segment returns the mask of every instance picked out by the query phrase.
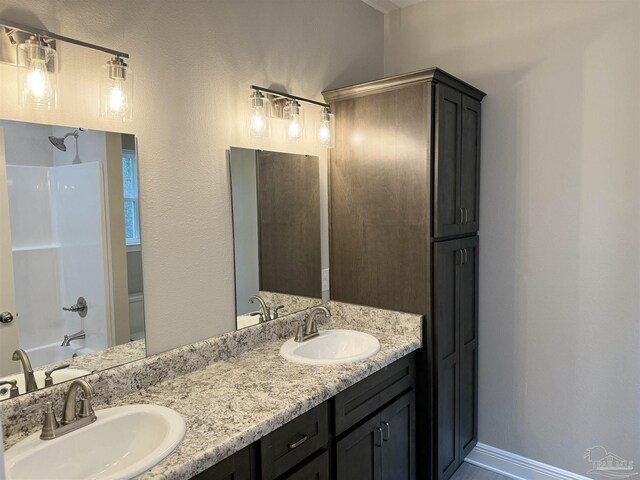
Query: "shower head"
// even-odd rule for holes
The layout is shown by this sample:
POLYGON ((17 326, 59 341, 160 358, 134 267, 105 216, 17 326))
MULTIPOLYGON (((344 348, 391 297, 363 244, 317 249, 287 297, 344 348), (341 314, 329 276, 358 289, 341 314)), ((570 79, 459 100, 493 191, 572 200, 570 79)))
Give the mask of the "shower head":
POLYGON ((67 148, 65 144, 66 137, 73 136, 77 140, 80 132, 86 131, 86 129, 80 128, 66 134, 62 137, 49 136, 48 138, 52 145, 64 152, 66 152, 67 148))

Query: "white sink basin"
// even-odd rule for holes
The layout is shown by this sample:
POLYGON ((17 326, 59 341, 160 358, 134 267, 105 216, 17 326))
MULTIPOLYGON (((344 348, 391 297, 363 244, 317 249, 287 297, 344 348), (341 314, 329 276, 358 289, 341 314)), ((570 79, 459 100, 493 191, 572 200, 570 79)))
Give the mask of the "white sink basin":
POLYGON ((285 342, 280 349, 281 356, 292 362, 316 365, 338 364, 351 363, 367 359, 376 354, 380 349, 380 342, 370 334, 351 330, 334 329, 321 331, 318 337, 299 343, 292 339, 285 342))
MULTIPOLYGON (((52 377, 54 384, 57 384, 90 374, 91 372, 85 370, 68 368, 53 372, 52 377)), ((19 373, 4 377, 3 376, 0 380, 16 380, 20 395, 21 394, 27 393, 25 388, 24 375, 19 373)), ((34 372, 34 376, 39 389, 45 387, 45 372, 41 370, 34 372)), ((9 385, 3 385, 0 388, 0 401, 10 397, 9 385)))
POLYGON ((97 421, 53 440, 43 440, 39 438, 40 432, 33 434, 5 452, 6 479, 51 480, 94 479, 129 479, 151 468, 172 452, 184 437, 186 426, 183 417, 172 409, 156 405, 130 405, 96 411, 97 421))

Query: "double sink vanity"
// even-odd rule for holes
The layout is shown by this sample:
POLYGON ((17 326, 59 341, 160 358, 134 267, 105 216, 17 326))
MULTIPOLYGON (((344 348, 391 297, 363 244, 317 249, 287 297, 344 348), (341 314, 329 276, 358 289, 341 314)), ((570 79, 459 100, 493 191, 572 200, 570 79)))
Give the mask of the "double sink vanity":
POLYGON ((7 478, 170 478, 174 479, 261 478, 317 478, 329 478, 329 471, 337 471, 337 478, 350 478, 349 469, 392 466, 394 454, 403 456, 396 464, 414 468, 406 458, 413 450, 403 448, 414 443, 414 364, 411 352, 421 347, 421 316, 328 301, 329 318, 318 308, 276 319, 101 372, 71 382, 0 403, 5 435, 7 478), (54 440, 40 440, 44 411, 68 413, 68 389, 75 400, 77 390, 81 391, 76 422, 81 422, 95 410, 95 420, 54 440), (372 457, 367 465, 365 455, 369 437, 372 457), (297 343, 294 338, 302 334, 310 337, 297 343), (89 394, 80 386, 91 385, 89 394), (393 441, 403 445, 394 449, 393 441))

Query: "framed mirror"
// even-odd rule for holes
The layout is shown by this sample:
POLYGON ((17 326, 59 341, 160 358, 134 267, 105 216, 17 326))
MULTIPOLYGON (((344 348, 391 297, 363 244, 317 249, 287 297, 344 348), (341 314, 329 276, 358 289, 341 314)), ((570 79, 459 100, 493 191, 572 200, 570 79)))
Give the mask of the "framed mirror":
POLYGON ((0 120, 0 310, 3 322, 0 326, 0 400, 145 357, 144 303, 139 212, 136 141, 134 135, 0 120))
POLYGON ((319 159, 315 156, 236 148, 231 147, 228 155, 231 187, 234 241, 237 328, 241 328, 300 311, 322 303, 321 256, 320 184, 319 159))

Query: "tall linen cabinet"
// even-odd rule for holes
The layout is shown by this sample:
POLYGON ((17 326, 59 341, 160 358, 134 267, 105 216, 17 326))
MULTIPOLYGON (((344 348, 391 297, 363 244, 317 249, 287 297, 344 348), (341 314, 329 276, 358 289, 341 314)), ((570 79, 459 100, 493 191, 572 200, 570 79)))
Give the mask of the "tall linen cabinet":
POLYGON ((336 116, 335 148, 331 150, 329 171, 331 298, 335 300, 424 315, 423 347, 418 356, 418 408, 417 478, 448 479, 477 442, 478 303, 479 195, 481 103, 483 92, 437 68, 425 70, 325 92, 324 96, 336 116))

